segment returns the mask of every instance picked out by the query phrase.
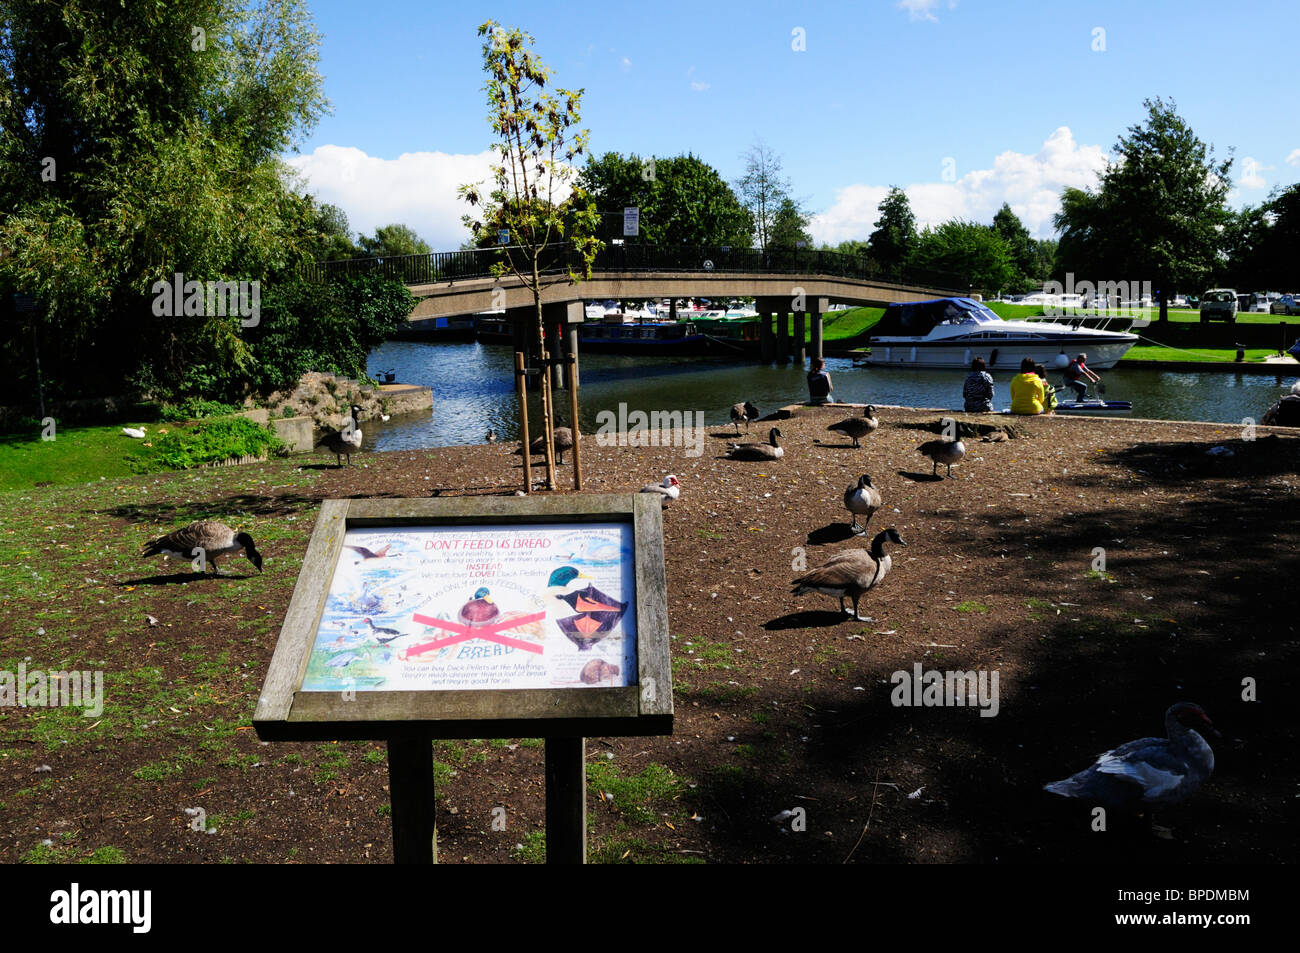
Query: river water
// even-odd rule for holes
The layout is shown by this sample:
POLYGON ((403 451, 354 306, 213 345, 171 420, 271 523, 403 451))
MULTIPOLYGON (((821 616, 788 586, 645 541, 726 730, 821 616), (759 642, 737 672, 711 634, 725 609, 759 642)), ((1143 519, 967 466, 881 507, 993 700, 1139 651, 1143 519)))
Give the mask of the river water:
MULTIPOLYGON (((503 441, 517 438, 517 401, 513 376, 513 351, 509 346, 472 343, 439 344, 389 341, 371 353, 368 363, 370 376, 392 369, 400 382, 432 387, 434 404, 432 416, 395 417, 388 422, 365 420, 365 448, 375 450, 395 450, 483 443, 489 427, 497 430, 503 441)), ((579 398, 583 431, 590 433, 598 427, 597 413, 607 410, 618 415, 620 402, 628 411, 702 411, 705 425, 728 424, 731 404, 751 400, 764 414, 807 398, 806 371, 794 365, 781 366, 698 357, 660 358, 588 354, 581 357, 579 398)), ((1122 367, 1102 373, 1107 399, 1132 400, 1134 417, 1240 423, 1246 416, 1256 419, 1297 380, 1298 365, 1276 375, 1211 371, 1193 373, 1122 367)), ((960 409, 965 370, 854 368, 848 358, 826 360, 837 401, 960 409)), ((1008 383, 1013 372, 994 373, 996 407, 1009 405, 1008 383)), ((568 392, 556 391, 561 424, 568 420, 568 392)), ((540 419, 536 397, 530 394, 530 421, 540 419)), ((1059 388, 1059 372, 1050 375, 1059 388)))

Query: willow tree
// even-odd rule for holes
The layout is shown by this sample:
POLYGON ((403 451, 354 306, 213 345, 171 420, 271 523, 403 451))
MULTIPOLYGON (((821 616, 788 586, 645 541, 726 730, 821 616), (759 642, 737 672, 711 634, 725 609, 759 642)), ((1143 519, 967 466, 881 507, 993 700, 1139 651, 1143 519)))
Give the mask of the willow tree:
MULTIPOLYGON (((467 214, 463 220, 477 239, 507 231, 510 239, 493 271, 494 277, 514 276, 533 294, 541 362, 541 400, 548 489, 555 489, 554 412, 542 302, 543 277, 561 264, 573 283, 588 277, 600 243, 595 237, 598 215, 587 194, 573 184, 575 160, 587 150, 588 132, 577 129, 583 90, 547 89, 552 72, 531 49, 534 37, 515 28, 507 29, 490 20, 478 27, 478 35, 486 38, 482 47, 490 125, 498 140, 492 146, 500 161, 493 164, 493 187, 485 197, 480 183, 460 187, 460 196, 478 211, 478 218, 467 214), (569 258, 566 245, 571 245, 577 255, 569 258)), ((574 439, 578 440, 578 420, 573 421, 574 439)))

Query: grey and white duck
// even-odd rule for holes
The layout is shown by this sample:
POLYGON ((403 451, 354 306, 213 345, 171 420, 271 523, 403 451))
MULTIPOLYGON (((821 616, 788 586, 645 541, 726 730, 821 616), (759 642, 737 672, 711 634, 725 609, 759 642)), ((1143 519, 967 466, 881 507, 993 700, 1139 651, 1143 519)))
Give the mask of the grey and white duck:
POLYGON ((157 555, 188 561, 195 559, 201 554, 205 563, 211 565, 215 574, 220 572, 217 563, 217 558, 242 552, 261 573, 263 560, 250 535, 244 531, 238 533, 223 523, 211 520, 200 520, 166 535, 151 540, 142 547, 141 557, 147 558, 157 555))
POLYGON ((893 559, 883 550, 886 542, 906 545, 895 528, 892 527, 880 533, 873 539, 870 550, 855 548, 838 553, 821 566, 792 581, 792 594, 797 596, 816 592, 838 597, 842 613, 847 611, 844 606, 845 596, 853 600, 851 617, 859 621, 871 621, 859 614, 859 602, 862 596, 875 587, 889 574, 893 559))
POLYGON ((1181 702, 1170 707, 1164 715, 1166 738, 1148 737, 1129 742, 1099 755, 1094 764, 1066 779, 1044 785, 1045 791, 1117 809, 1142 810, 1179 803, 1194 794, 1210 776, 1214 768, 1214 754, 1204 736, 1208 734, 1219 735, 1205 711, 1195 703, 1181 702))
POLYGON ((778 439, 782 436, 781 431, 774 427, 769 432, 769 442, 765 444, 748 443, 732 445, 726 455, 730 460, 763 461, 782 459, 785 450, 779 445, 778 439))
POLYGON ((874 433, 879 426, 879 422, 874 405, 867 405, 861 417, 850 417, 828 426, 827 430, 841 433, 853 439, 853 447, 860 448, 860 439, 874 433))
POLYGON ((872 515, 884 504, 879 492, 873 485, 869 475, 863 474, 855 484, 848 487, 844 494, 844 506, 852 515, 851 531, 859 535, 865 534, 872 515), (859 515, 864 516, 864 522, 860 528, 856 521, 859 515))
POLYGON ((676 475, 668 474, 661 483, 643 486, 639 492, 660 495, 665 505, 669 502, 678 499, 680 492, 680 484, 676 475))

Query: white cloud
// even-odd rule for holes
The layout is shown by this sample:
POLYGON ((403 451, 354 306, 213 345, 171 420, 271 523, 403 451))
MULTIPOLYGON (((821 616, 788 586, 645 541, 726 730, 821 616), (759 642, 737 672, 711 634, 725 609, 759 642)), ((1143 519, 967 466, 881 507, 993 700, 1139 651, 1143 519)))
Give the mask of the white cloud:
MULTIPOLYGON (((941 0, 900 0, 895 6, 900 9, 906 9, 909 13, 909 19, 913 21, 922 20, 936 22, 938 18, 934 15, 934 10, 939 7, 941 0)), ((947 0, 947 9, 953 9, 957 4, 957 0, 947 0)))
POLYGON ((1291 165, 1300 166, 1300 148, 1297 148, 1288 155, 1285 161, 1291 165))
POLYGON ((629 71, 632 67, 632 63, 628 57, 622 57, 621 62, 621 66, 624 71, 629 71))
POLYGON ((456 250, 468 237, 460 217, 470 211, 469 205, 457 197, 459 185, 488 180, 494 153, 489 150, 475 155, 453 155, 440 152, 405 153, 393 160, 369 156, 358 148, 325 144, 308 154, 290 158, 286 161, 306 179, 308 190, 321 201, 339 206, 347 215, 351 230, 371 234, 380 226, 396 223, 407 224, 436 251, 456 250))
POLYGON ((1243 188, 1254 189, 1262 189, 1266 187, 1267 181, 1259 172, 1273 170, 1273 166, 1260 166, 1257 160, 1248 156, 1242 159, 1241 167, 1242 171, 1238 181, 1243 188))
MULTIPOLYGON (((1078 146, 1068 127, 1061 126, 1049 136, 1037 154, 1029 155, 1008 151, 995 157, 992 168, 971 170, 952 182, 933 181, 910 184, 905 189, 919 228, 936 226, 955 217, 989 224, 1000 206, 1007 201, 1032 235, 1039 238, 1053 237, 1052 218, 1060 209, 1060 194, 1065 187, 1096 187, 1098 173, 1106 167, 1106 151, 1100 146, 1078 146)), ((836 244, 843 240, 868 238, 879 215, 877 206, 889 190, 885 185, 854 184, 838 191, 832 208, 813 217, 809 230, 817 242, 836 244)), ((937 180, 944 170, 940 159, 936 159, 934 171, 937 180)), ((955 172, 962 171, 958 157, 955 172)))
POLYGON ((691 81, 690 85, 693 90, 702 91, 709 89, 711 84, 705 82, 691 81))

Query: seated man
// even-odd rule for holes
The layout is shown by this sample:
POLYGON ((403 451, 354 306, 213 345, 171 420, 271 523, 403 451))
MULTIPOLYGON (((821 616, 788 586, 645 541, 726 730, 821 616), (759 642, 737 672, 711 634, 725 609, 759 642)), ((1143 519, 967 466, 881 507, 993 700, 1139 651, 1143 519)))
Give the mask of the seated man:
POLYGON ((1011 380, 1010 391, 1012 400, 1010 409, 1013 414, 1028 415, 1037 415, 1042 413, 1045 394, 1043 382, 1036 372, 1034 359, 1027 357, 1021 362, 1021 373, 1011 380))
POLYGON ((811 404, 825 404, 833 401, 832 384, 829 374, 825 372, 825 360, 820 358, 813 358, 811 365, 811 370, 807 377, 811 404))
POLYGON ((1265 413, 1261 421, 1261 425, 1300 427, 1300 382, 1296 382, 1292 387, 1289 395, 1274 403, 1265 413))
POLYGON ((964 411, 969 412, 978 412, 987 413, 993 411, 994 382, 985 369, 987 364, 983 358, 977 357, 972 360, 970 373, 966 378, 963 388, 964 411))

